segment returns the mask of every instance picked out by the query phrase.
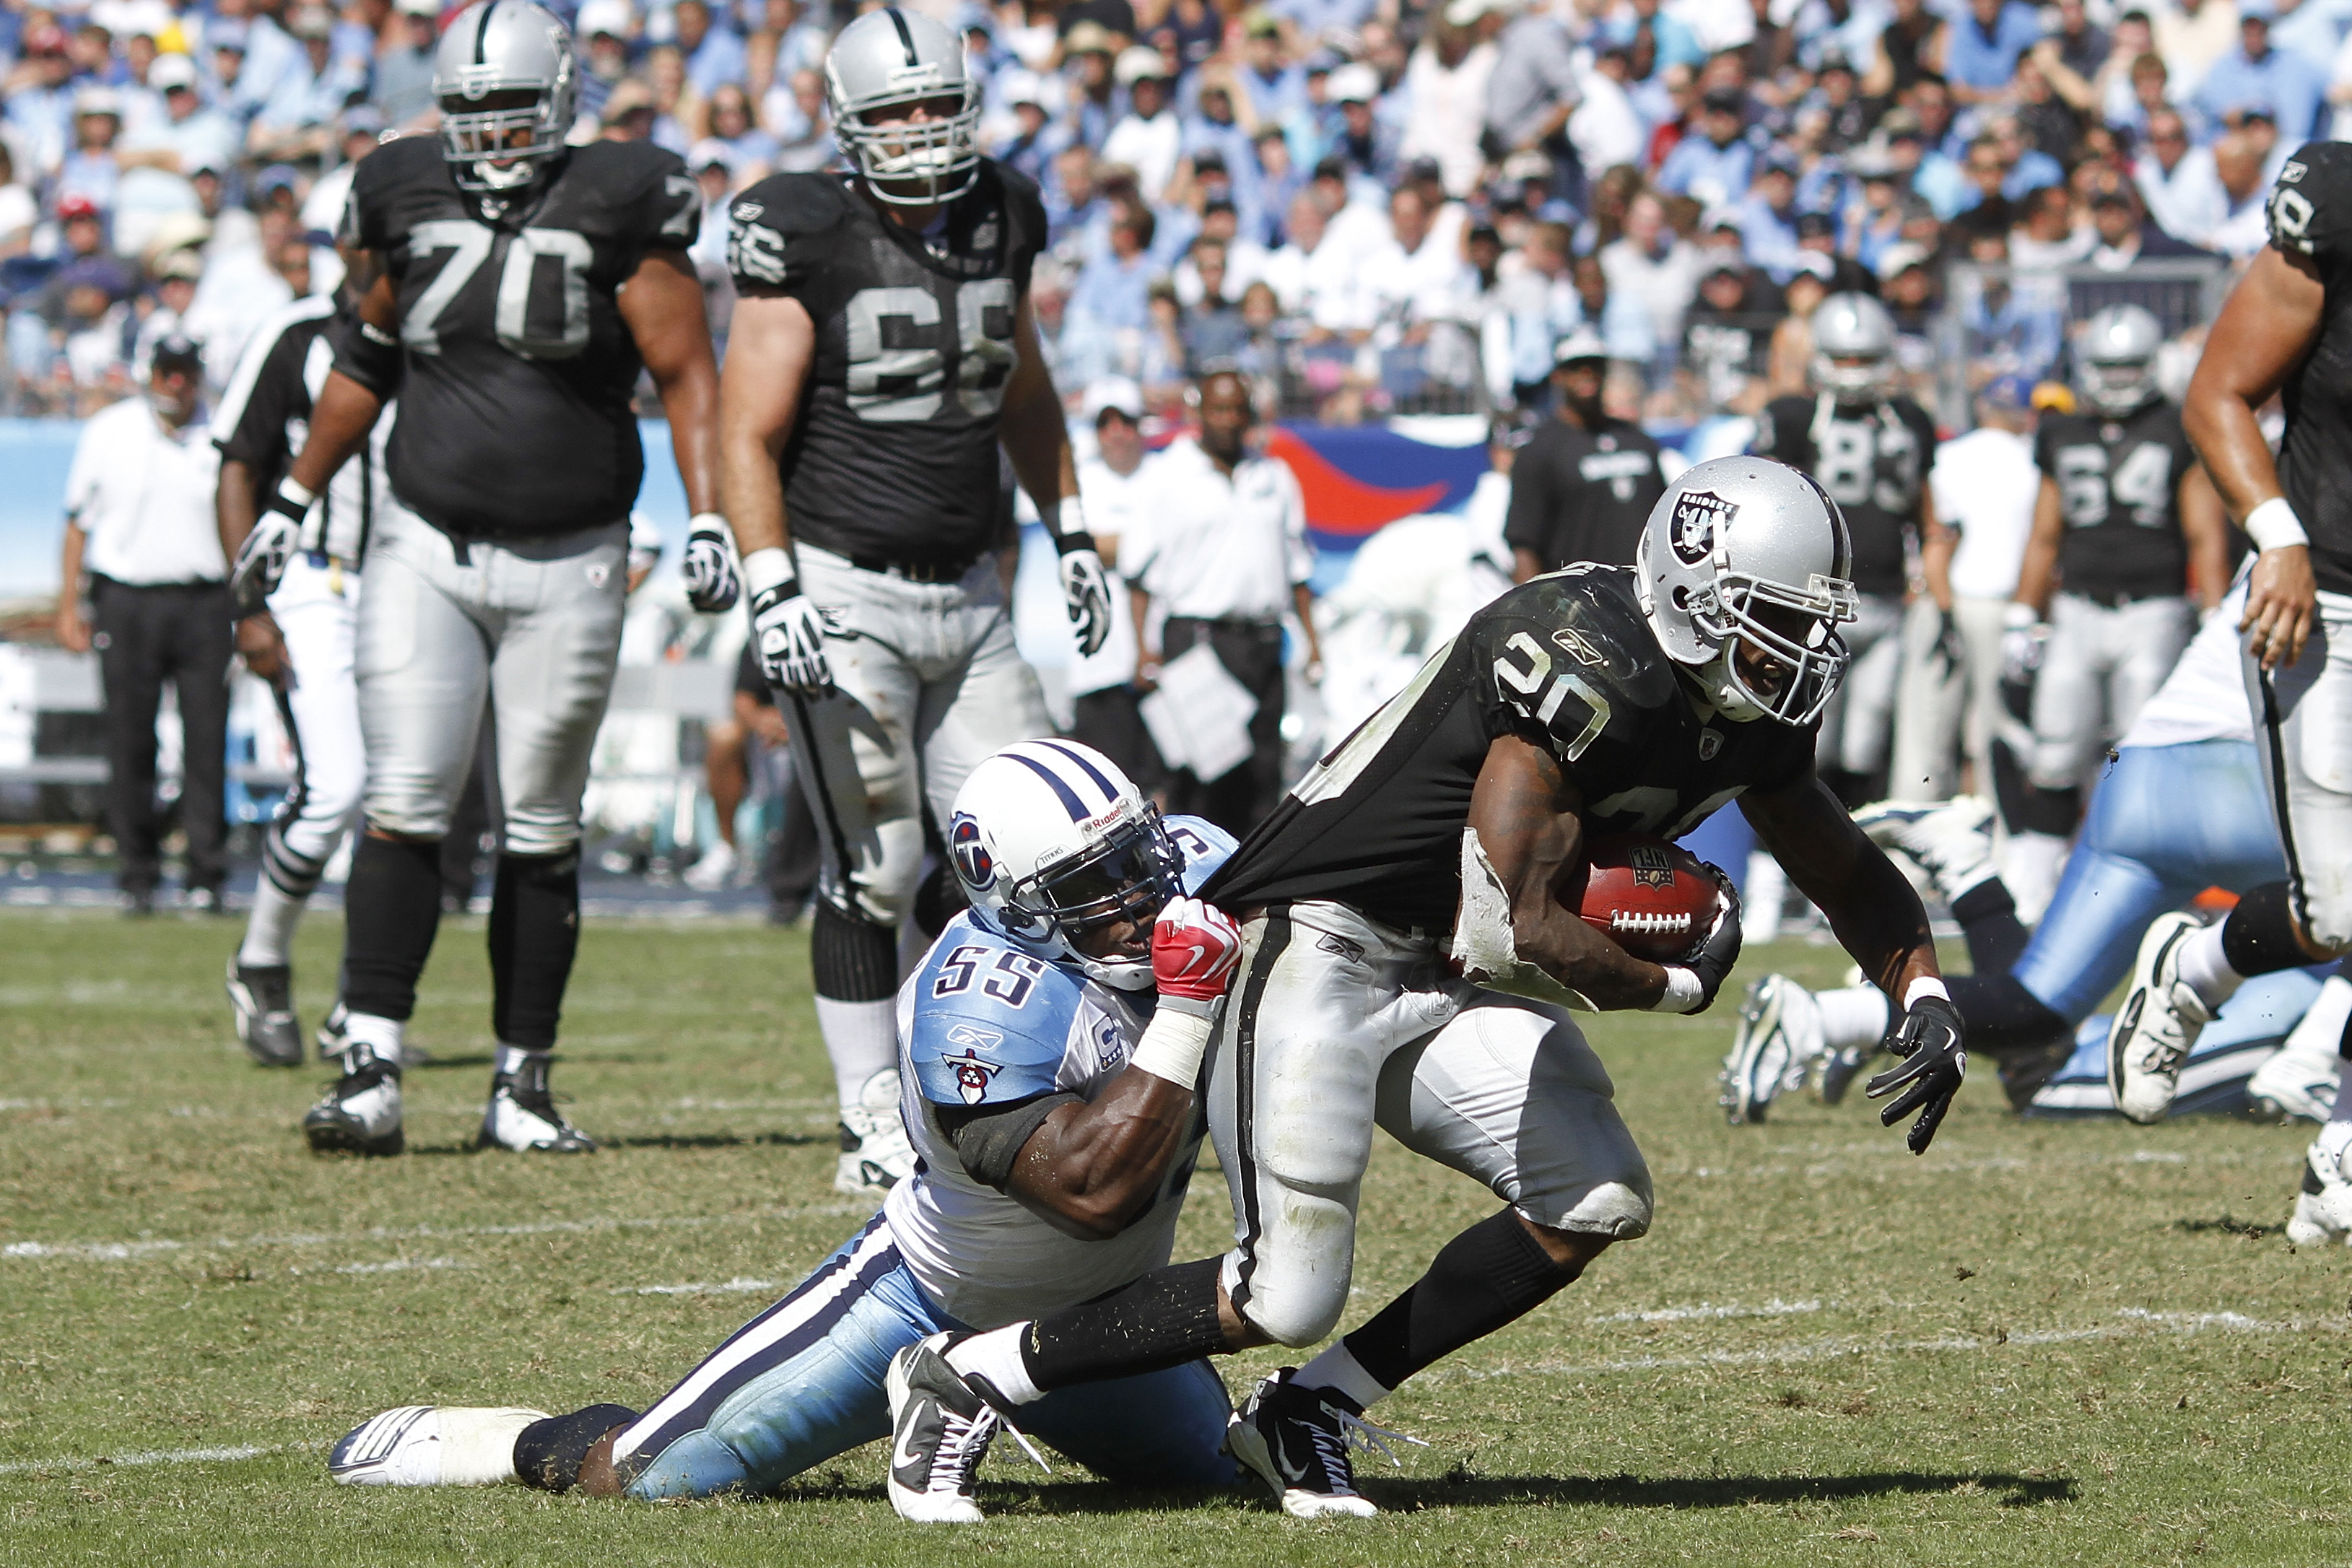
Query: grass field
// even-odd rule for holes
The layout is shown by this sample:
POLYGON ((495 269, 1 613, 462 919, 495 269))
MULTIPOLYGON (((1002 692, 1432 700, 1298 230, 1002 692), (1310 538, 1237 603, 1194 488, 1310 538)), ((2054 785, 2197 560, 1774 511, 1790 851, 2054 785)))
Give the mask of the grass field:
MULTIPOLYGON (((446 928, 415 1029, 440 1060, 408 1076, 410 1155, 374 1163, 310 1158, 293 1126, 320 1075, 256 1069, 228 1042, 219 982, 229 925, 9 915, 0 925, 0 1563, 2310 1563, 2351 1561, 2352 1253, 2291 1253, 2279 1232, 2305 1134, 2208 1120, 2149 1128, 2019 1123, 2000 1113, 1990 1073, 1969 1089, 1928 1158, 1913 1161, 1861 1106, 1788 1105, 1768 1128, 1727 1130, 1712 1100, 1728 1021, 1611 1016, 1592 1029, 1658 1181, 1657 1226, 1532 1318, 1432 1372, 1380 1409, 1381 1420, 1426 1439, 1400 1471, 1365 1468, 1380 1521, 1310 1527, 1270 1514, 1255 1497, 1123 1494, 1063 1465, 1047 1480, 1006 1444, 984 1470, 990 1525, 950 1536, 900 1526, 881 1499, 881 1447, 848 1453, 782 1500, 654 1507, 499 1490, 390 1492, 332 1488, 322 1455, 358 1419, 394 1403, 644 1404, 863 1219, 832 1192, 831 1086, 805 995, 802 936, 738 926, 591 926, 573 985, 561 1088, 605 1151, 577 1161, 467 1153, 487 1074, 487 977, 478 921, 446 928)), ((1369 1311, 1492 1200, 1459 1178, 1383 1145, 1368 1181, 1357 1289, 1369 1311)), ((1179 1256, 1216 1251, 1227 1223, 1222 1180, 1197 1183, 1179 1256)), ((1789 944, 1752 955, 1829 981, 1843 965, 1831 951, 1789 944)), ((303 973, 329 974, 341 932, 322 920, 303 933, 303 973)), ((1229 1369, 1233 1384, 1276 1363, 1264 1353, 1229 1369)))

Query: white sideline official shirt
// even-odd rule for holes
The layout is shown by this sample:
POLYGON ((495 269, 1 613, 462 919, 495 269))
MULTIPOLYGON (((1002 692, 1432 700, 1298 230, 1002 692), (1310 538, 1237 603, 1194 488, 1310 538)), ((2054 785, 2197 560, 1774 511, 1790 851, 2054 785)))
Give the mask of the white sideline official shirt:
POLYGON ((147 396, 136 395, 113 404, 86 421, 69 468, 66 496, 67 515, 86 535, 84 564, 89 572, 127 584, 150 585, 225 581, 227 568, 218 538, 215 510, 219 458, 207 422, 200 416, 173 432, 156 415, 147 396))
POLYGON ((1293 587, 1309 581, 1315 558, 1307 539, 1303 493, 1288 465, 1270 457, 1246 457, 1229 479, 1191 437, 1174 443, 1138 470, 1147 497, 1139 530, 1121 544, 1119 569, 1170 616, 1278 624, 1293 605, 1293 587))
POLYGON ((1949 571, 1953 593, 1961 597, 2006 600, 2015 593, 2042 479, 2033 458, 2032 437, 1982 426, 1938 447, 1929 477, 1937 519, 1956 529, 1959 537, 1949 571))

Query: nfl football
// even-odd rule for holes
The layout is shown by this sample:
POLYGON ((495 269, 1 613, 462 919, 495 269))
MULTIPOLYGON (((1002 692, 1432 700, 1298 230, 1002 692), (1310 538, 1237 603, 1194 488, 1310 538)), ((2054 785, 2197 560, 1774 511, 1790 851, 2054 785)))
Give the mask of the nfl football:
POLYGON ((1585 921, 1609 935, 1633 956, 1654 963, 1670 962, 1685 955, 1715 921, 1721 899, 1717 884, 1700 859, 1673 842, 1649 835, 1627 834, 1597 837, 1587 846, 1587 866, 1575 906, 1585 921))

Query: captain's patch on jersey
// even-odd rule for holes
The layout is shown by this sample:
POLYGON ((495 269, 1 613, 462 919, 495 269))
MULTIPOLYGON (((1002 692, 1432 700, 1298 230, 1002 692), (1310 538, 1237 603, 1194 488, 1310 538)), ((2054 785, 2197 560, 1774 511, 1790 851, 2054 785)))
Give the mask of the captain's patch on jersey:
POLYGON ((1710 491, 1690 491, 1678 498, 1671 523, 1670 542, 1676 557, 1687 565, 1697 565, 1712 553, 1717 531, 1731 523, 1738 506, 1710 491))

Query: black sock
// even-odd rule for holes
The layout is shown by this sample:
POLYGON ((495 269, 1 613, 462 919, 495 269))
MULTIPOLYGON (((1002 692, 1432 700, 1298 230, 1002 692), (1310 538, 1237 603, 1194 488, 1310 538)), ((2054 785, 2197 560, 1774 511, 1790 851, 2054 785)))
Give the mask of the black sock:
POLYGON ((1979 975, 2004 974, 2022 953, 2031 937, 2017 917, 2012 896, 2000 879, 1992 876, 1962 894, 1952 906, 1952 915, 1962 926, 1973 970, 1979 975))
POLYGON ((1579 1277, 1581 1266, 1559 1264, 1545 1251, 1513 1209, 1506 1209, 1459 1234, 1444 1247, 1423 1277, 1365 1324, 1343 1338, 1348 1350, 1368 1373, 1390 1390, 1453 1351, 1494 1332, 1528 1312, 1579 1277))
POLYGON ((532 1423, 517 1435, 513 1449, 514 1465, 520 1481, 527 1486, 560 1494, 578 1485, 579 1472, 588 1452, 606 1433, 636 1421, 639 1413, 621 1405, 603 1404, 532 1423))
POLYGON ((2081 812, 2081 793, 2078 788, 2051 789, 2029 785, 2025 791, 2018 820, 2012 826, 2063 838, 2071 836, 2079 823, 2081 812))
POLYGON ((1964 1022, 1969 1047, 1995 1053, 2040 1047, 2069 1037, 2067 1022, 2036 998, 2004 969, 1993 973, 1946 977, 1945 984, 1964 1022))
POLYGON ((2297 938, 2291 884, 2283 881, 2262 885, 2246 892, 2224 921, 2221 935, 2224 956, 2232 969, 2247 978, 2315 963, 2304 951, 2297 938))
POLYGON ((1222 1257, 1160 1268, 1108 1296, 1045 1316, 1033 1322, 1022 1343, 1023 1363, 1036 1388, 1047 1391, 1108 1378, 1139 1375, 1179 1366, 1228 1349, 1219 1322, 1218 1300, 1222 1257))
POLYGON ((502 853, 498 859, 488 942, 493 984, 493 1022, 496 1037, 502 1044, 541 1052, 554 1047, 562 1001, 577 951, 579 919, 579 854, 576 847, 555 856, 527 857, 502 853))
POLYGON ((346 942, 343 999, 351 1011, 404 1022, 412 1016, 417 983, 433 946, 440 913, 439 840, 386 839, 363 832, 355 851, 345 895, 346 942))
POLYGON ((811 958, 815 994, 832 1000, 855 1002, 887 1000, 895 994, 898 979, 896 933, 888 929, 842 912, 827 899, 820 896, 814 917, 811 934, 811 958))

